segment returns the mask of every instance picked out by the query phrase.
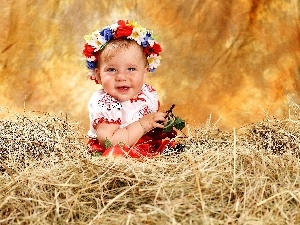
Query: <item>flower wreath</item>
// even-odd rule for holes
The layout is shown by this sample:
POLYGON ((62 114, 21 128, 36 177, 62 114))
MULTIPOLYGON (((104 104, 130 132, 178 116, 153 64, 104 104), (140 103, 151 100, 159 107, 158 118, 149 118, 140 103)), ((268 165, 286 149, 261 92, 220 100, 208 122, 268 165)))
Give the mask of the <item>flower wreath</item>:
POLYGON ((86 60, 86 65, 88 69, 92 70, 92 73, 90 75, 90 79, 95 81, 97 84, 97 80, 93 71, 97 66, 99 51, 103 50, 109 41, 122 38, 126 39, 135 40, 143 49, 146 54, 147 59, 149 67, 149 71, 152 72, 159 66, 161 57, 159 55, 162 50, 160 46, 153 36, 153 32, 148 30, 140 26, 134 21, 130 22, 122 20, 119 20, 118 22, 109 26, 104 27, 103 29, 94 31, 91 35, 83 36, 86 41, 83 52, 86 60))

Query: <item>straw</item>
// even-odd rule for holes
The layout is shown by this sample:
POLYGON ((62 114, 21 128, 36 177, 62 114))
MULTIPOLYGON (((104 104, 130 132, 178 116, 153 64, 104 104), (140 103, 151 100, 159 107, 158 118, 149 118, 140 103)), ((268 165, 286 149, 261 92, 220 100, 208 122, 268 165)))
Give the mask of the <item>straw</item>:
POLYGON ((177 140, 185 144, 185 152, 178 155, 160 156, 153 159, 138 160, 129 158, 106 158, 87 154, 86 139, 78 123, 71 122, 64 116, 34 113, 12 114, 10 118, 0 120, 1 158, 0 195, 0 224, 300 224, 300 176, 299 149, 300 137, 299 120, 281 120, 270 117, 263 120, 232 131, 221 131, 215 124, 207 123, 198 127, 188 127, 186 139, 178 136, 177 140))

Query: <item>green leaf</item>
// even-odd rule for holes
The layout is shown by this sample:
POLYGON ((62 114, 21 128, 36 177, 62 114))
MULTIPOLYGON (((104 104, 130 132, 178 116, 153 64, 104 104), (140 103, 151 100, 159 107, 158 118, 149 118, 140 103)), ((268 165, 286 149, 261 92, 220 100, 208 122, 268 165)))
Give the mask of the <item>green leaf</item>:
POLYGON ((170 132, 172 130, 173 126, 173 121, 172 120, 168 120, 166 124, 163 129, 163 132, 167 133, 165 132, 170 132))
POLYGON ((99 152, 96 152, 92 153, 92 156, 94 157, 98 157, 102 155, 103 154, 99 152))
POLYGON ((114 146, 112 144, 106 136, 105 143, 104 142, 105 146, 105 149, 109 149, 107 148, 114 146))
POLYGON ((182 130, 185 126, 185 121, 178 117, 176 117, 174 123, 174 127, 179 130, 182 130))

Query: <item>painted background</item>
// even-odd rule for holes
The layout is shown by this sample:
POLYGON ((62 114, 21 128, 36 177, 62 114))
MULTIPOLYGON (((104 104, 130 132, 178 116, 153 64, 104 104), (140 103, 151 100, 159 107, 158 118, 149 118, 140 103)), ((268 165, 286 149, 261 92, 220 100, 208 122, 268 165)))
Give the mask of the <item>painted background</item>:
POLYGON ((81 54, 84 42, 83 36, 107 25, 114 23, 119 19, 135 20, 141 25, 158 35, 163 48, 161 65, 154 74, 149 76, 148 80, 158 91, 163 110, 168 109, 172 103, 176 104, 175 113, 185 119, 193 126, 202 125, 211 115, 212 123, 221 118, 218 123, 221 128, 228 129, 236 128, 263 119, 266 112, 279 118, 288 117, 289 110, 298 111, 300 88, 299 52, 300 28, 299 17, 300 3, 296 0, 163 0, 128 0, 124 1, 114 0, 101 1, 57 0, 42 1, 38 0, 1 0, 0 17, 1 24, 0 47, 0 107, 7 107, 13 111, 45 111, 51 113, 67 113, 74 119, 81 122, 84 127, 88 127, 87 102, 91 94, 100 87, 88 79, 84 61, 81 54))

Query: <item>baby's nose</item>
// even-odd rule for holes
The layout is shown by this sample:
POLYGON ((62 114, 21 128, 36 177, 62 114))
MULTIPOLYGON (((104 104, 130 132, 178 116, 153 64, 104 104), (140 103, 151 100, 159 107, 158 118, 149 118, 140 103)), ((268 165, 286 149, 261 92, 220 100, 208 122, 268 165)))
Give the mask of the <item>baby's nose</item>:
POLYGON ((126 80, 126 75, 122 73, 118 73, 116 76, 116 81, 122 81, 126 80))

